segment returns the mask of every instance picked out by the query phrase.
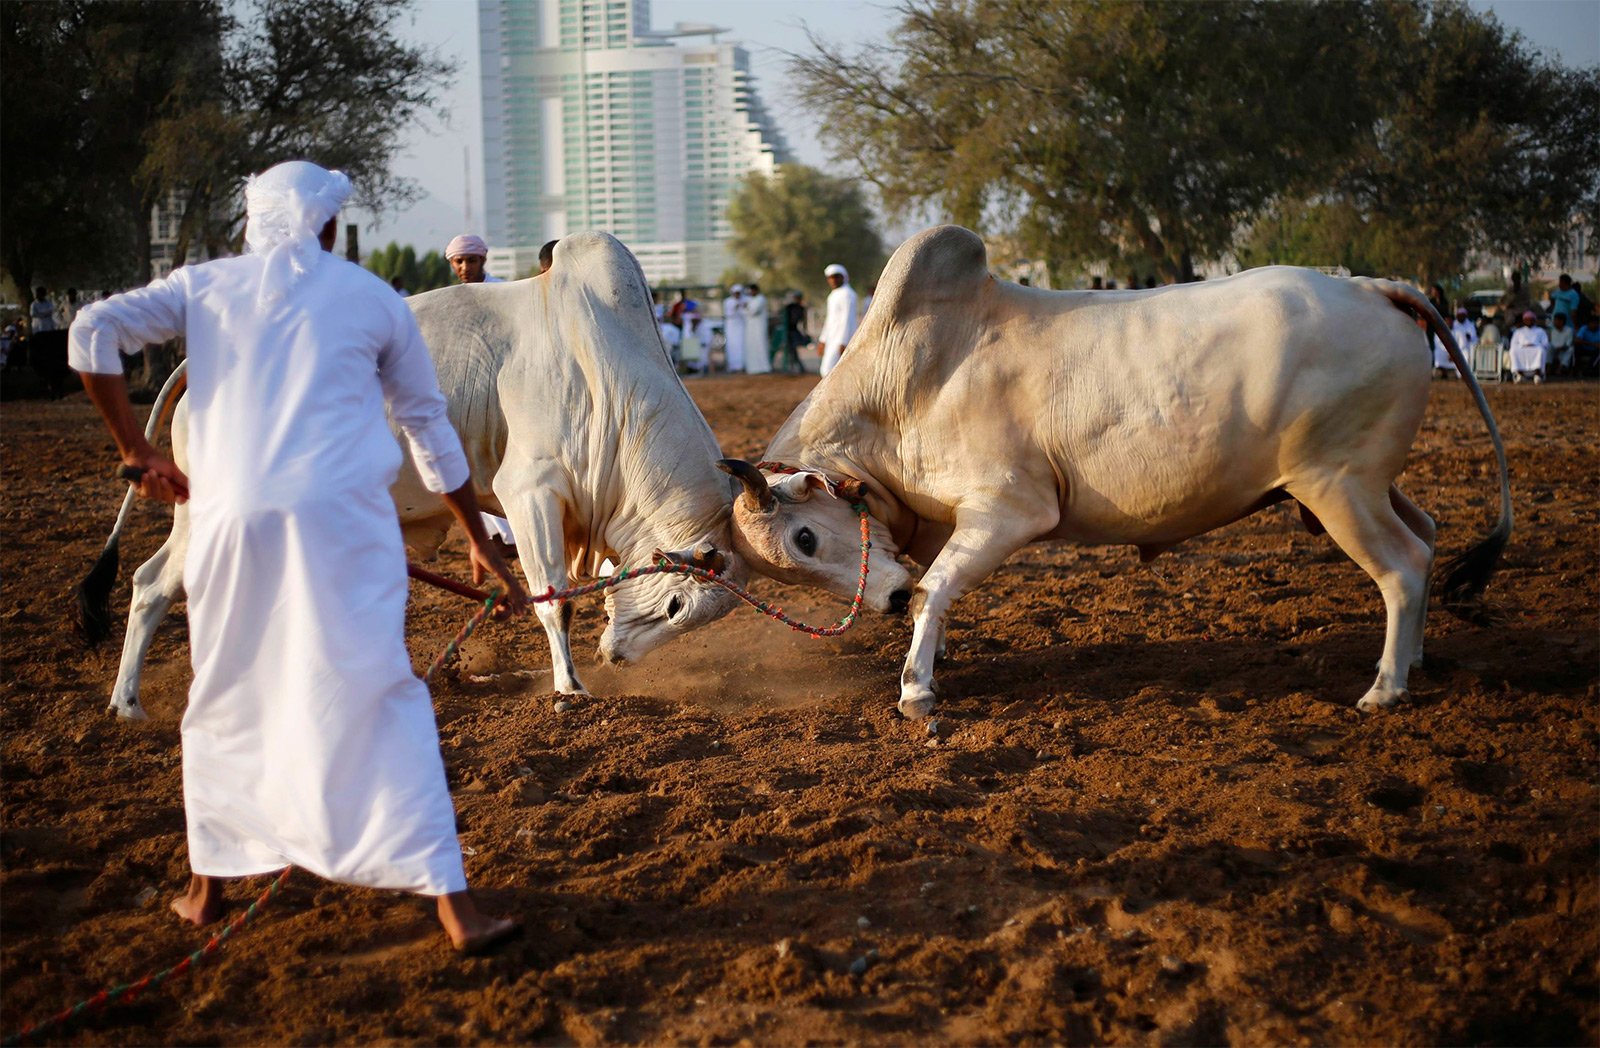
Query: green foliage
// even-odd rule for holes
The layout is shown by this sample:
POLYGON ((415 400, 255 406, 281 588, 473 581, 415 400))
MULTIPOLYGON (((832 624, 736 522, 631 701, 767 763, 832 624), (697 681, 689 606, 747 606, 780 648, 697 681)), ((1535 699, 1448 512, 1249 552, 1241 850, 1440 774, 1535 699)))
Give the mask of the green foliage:
POLYGON ((735 233, 729 245, 746 272, 737 279, 747 283, 751 274, 771 294, 787 288, 817 293, 827 290, 822 270, 830 263, 839 262, 850 272, 853 284, 863 289, 875 279, 886 258, 881 239, 871 225, 874 216, 858 184, 853 180, 831 176, 804 165, 786 163, 770 178, 755 172, 747 176, 730 201, 728 214, 735 233))
POLYGON ((411 245, 402 246, 392 241, 384 248, 372 253, 365 261, 365 267, 387 280, 399 276, 406 290, 416 293, 454 284, 454 275, 447 261, 439 251, 431 250, 419 259, 411 245))
POLYGON ((22 288, 37 282, 85 287, 115 285, 139 279, 147 270, 150 208, 160 190, 139 177, 148 137, 218 74, 217 38, 223 23, 219 5, 208 0, 140 0, 136 2, 100 3, 54 1, 0 4, 0 92, 5 109, 0 131, 0 262, 22 288))
POLYGON ((847 56, 812 37, 813 52, 791 61, 807 103, 826 114, 823 133, 835 156, 861 170, 897 218, 926 209, 989 234, 1011 234, 1020 248, 1047 261, 1057 278, 1104 262, 1117 274, 1148 257, 1169 281, 1189 278, 1196 262, 1224 258, 1237 246, 1250 259, 1345 264, 1353 270, 1429 275, 1457 272, 1472 252, 1492 250, 1528 255, 1549 247, 1577 213, 1593 225, 1600 169, 1598 74, 1551 67, 1489 16, 1448 0, 1328 0, 1173 3, 1120 0, 905 0, 892 42, 847 56))
POLYGON ((38 0, 0 5, 0 88, 5 93, 3 221, 0 231, 0 263, 25 283, 41 264, 38 229, 53 249, 70 238, 69 251, 82 251, 68 273, 45 269, 59 283, 74 277, 79 286, 111 286, 148 275, 150 208, 174 190, 184 203, 179 260, 193 244, 237 250, 243 231, 242 180, 282 160, 304 158, 347 172, 357 188, 354 202, 377 211, 408 201, 417 190, 389 172, 405 126, 430 110, 453 70, 433 50, 404 44, 394 31, 410 0, 145 0, 111 3, 82 0, 38 0))

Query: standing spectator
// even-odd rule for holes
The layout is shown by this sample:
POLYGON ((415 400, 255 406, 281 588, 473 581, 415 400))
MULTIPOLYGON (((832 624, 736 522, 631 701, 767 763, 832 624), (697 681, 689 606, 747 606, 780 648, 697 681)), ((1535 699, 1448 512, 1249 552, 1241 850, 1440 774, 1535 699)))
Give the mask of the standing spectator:
POLYGON ((857 295, 849 284, 848 273, 844 266, 835 263, 827 266, 824 271, 831 290, 827 300, 824 326, 818 338, 823 350, 820 372, 823 377, 827 376, 839 361, 856 329, 857 321, 857 295))
POLYGON ((742 284, 733 284, 723 303, 725 360, 725 370, 730 373, 743 372, 745 367, 746 319, 744 289, 742 284))
MULTIPOLYGON (((1455 318, 1452 324, 1452 333, 1456 342, 1469 366, 1473 358, 1474 348, 1478 341, 1478 331, 1469 318, 1466 307, 1458 307, 1455 312, 1455 318)), ((1433 360, 1436 378, 1450 378, 1457 374, 1456 369, 1443 343, 1436 335, 1432 335, 1433 351, 1433 360)))
POLYGON ((810 343, 810 338, 806 330, 806 308, 803 293, 795 292, 790 296, 790 300, 784 307, 783 316, 784 338, 780 369, 797 374, 803 374, 805 369, 799 355, 799 350, 810 343))
POLYGON ((486 274, 485 267, 488 248, 485 241, 476 235, 462 234, 450 240, 445 252, 448 263, 461 283, 487 283, 502 282, 499 278, 486 274))
POLYGON ((1574 356, 1574 330, 1568 323, 1568 314, 1564 312, 1556 312, 1553 317, 1551 330, 1548 335, 1551 372, 1555 374, 1571 374, 1574 356))
POLYGON ((1514 269, 1511 274, 1510 283, 1500 299, 1501 310, 1509 319, 1515 325, 1517 317, 1531 306, 1531 299, 1523 283, 1521 272, 1514 269))
POLYGON ((869 284, 866 295, 862 301, 860 307, 860 317, 864 319, 870 307, 876 292, 876 283, 869 284))
POLYGON ((768 329, 769 311, 768 301, 758 284, 752 283, 749 287, 750 296, 744 306, 746 326, 745 342, 746 350, 746 373, 751 374, 767 374, 771 372, 770 349, 770 338, 768 329))
POLYGON ((55 307, 48 297, 47 287, 40 286, 35 289, 35 299, 29 304, 30 335, 34 335, 56 330, 55 307))
POLYGON ((330 254, 350 182, 343 174, 291 160, 245 183, 247 255, 182 267, 167 278, 84 309, 71 333, 71 360, 144 496, 170 502, 189 498, 189 478, 146 441, 129 402, 117 352, 182 336, 187 340, 193 494, 190 543, 184 572, 194 675, 181 725, 184 801, 192 878, 171 908, 185 921, 202 926, 223 916, 222 879, 265 874, 292 864, 334 881, 434 895, 439 919, 457 949, 472 953, 512 933, 514 924, 483 915, 469 894, 431 701, 404 645, 405 556, 388 490, 402 462, 388 419, 406 435, 416 467, 468 533, 475 577, 498 576, 513 613, 527 606, 520 585, 483 530, 468 465, 414 317, 377 276, 330 254))
POLYGON ((66 291, 65 301, 61 309, 61 326, 68 329, 75 318, 80 306, 78 299, 78 290, 74 287, 69 287, 66 291))
POLYGON ((405 288, 404 283, 401 277, 397 275, 390 279, 390 287, 402 298, 406 298, 410 295, 409 291, 405 288))
POLYGON ((686 370, 692 374, 705 374, 709 369, 709 351, 705 344, 703 327, 695 300, 682 299, 680 316, 681 334, 679 351, 681 360, 686 370))
POLYGON ((1520 382, 1529 377, 1536 384, 1543 382, 1549 348, 1549 340, 1545 331, 1536 324, 1536 315, 1530 310, 1525 310, 1521 318, 1521 325, 1512 332, 1508 353, 1513 382, 1520 382))
POLYGON ((13 324, 7 324, 0 331, 0 368, 4 368, 8 362, 9 356, 17 335, 17 327, 13 324))
POLYGON ((1576 331, 1574 339, 1574 372, 1580 374, 1600 368, 1600 318, 1592 314, 1583 326, 1576 331))
POLYGON ((1569 324, 1573 323, 1578 314, 1578 308, 1581 294, 1574 286, 1570 274, 1563 273, 1559 275, 1557 287, 1549 292, 1550 304, 1550 315, 1565 314, 1569 324))
POLYGON ((1594 303, 1583 291, 1581 282, 1573 281, 1572 288, 1579 295, 1575 314, 1570 319, 1575 329, 1583 327, 1594 314, 1594 303))

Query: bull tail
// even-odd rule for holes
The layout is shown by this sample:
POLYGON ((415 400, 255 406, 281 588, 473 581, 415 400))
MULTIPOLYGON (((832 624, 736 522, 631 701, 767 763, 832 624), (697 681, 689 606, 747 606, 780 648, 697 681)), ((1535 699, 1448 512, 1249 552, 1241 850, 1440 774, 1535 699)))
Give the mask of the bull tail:
POLYGON ((1469 621, 1484 623, 1490 619, 1481 597, 1497 567, 1512 532, 1513 517, 1507 460, 1501 436, 1480 384, 1448 326, 1426 297, 1414 289, 1396 282, 1359 278, 1359 282, 1382 294, 1398 307, 1424 320, 1432 333, 1438 337, 1470 390, 1488 429, 1496 458, 1500 485, 1501 509, 1498 521, 1488 536, 1476 545, 1439 567, 1434 589, 1446 609, 1469 621))
MULTIPOLYGON (((131 484, 125 492, 113 529, 100 555, 75 591, 77 610, 75 622, 78 632, 91 648, 104 641, 111 633, 110 593, 118 578, 120 537, 135 499, 135 491, 131 484)), ((153 441, 157 432, 166 424, 172 407, 186 382, 186 360, 180 363, 161 388, 146 425, 145 439, 153 441)))

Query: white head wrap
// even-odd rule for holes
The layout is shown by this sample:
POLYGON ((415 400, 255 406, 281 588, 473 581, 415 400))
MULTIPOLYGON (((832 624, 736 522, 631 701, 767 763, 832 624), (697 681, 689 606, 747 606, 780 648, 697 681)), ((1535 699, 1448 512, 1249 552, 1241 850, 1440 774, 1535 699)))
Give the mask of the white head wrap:
POLYGON ((247 179, 244 191, 247 209, 246 244, 251 253, 265 256, 265 265, 257 303, 268 306, 284 299, 299 280, 313 271, 325 256, 317 237, 328 221, 336 215, 352 191, 348 176, 305 161, 288 161, 247 179))
POLYGON ((462 256, 487 256, 488 250, 486 243, 481 237, 469 234, 463 234, 455 237, 447 244, 445 255, 447 261, 462 256))
POLYGON ((824 276, 831 276, 836 275, 848 280, 848 273, 845 267, 838 263, 828 264, 824 271, 824 276))

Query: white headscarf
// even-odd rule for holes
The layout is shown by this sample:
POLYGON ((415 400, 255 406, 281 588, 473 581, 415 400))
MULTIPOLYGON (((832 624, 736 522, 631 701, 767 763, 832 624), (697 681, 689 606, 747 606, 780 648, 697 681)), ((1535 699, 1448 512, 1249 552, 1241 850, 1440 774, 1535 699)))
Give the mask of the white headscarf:
POLYGON ((246 242, 249 252, 265 256, 265 264, 257 301, 259 306, 269 306, 283 300, 299 280, 316 269, 325 254, 317 237, 328 221, 336 215, 352 191, 348 176, 305 161, 288 161, 247 179, 244 192, 247 210, 246 242))

